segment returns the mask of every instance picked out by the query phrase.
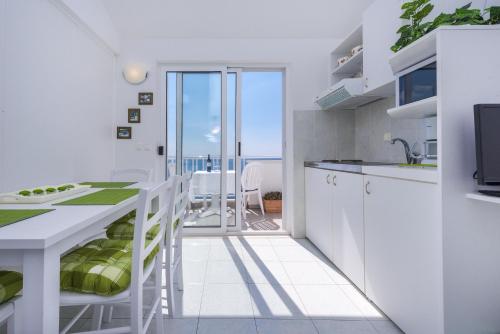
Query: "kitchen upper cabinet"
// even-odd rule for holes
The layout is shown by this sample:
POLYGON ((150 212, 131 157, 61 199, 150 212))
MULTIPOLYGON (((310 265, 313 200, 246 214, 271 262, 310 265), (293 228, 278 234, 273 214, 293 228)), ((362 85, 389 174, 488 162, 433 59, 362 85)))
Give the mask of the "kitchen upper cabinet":
MULTIPOLYGON (((388 84, 394 81, 394 76, 388 61, 390 56, 394 53, 389 48, 394 44, 398 38, 397 32, 402 22, 400 18, 401 12, 401 0, 377 0, 364 11, 363 16, 363 49, 364 47, 363 61, 364 91, 368 92, 388 84)), ((388 93, 394 94, 394 91, 388 90, 388 93)))
POLYGON ((365 251, 364 240, 363 193, 363 175, 350 173, 338 172, 334 172, 332 183, 333 185, 333 245, 333 262, 357 287, 363 291, 365 290, 364 277, 364 256, 365 251))
POLYGON ((332 184, 331 185, 333 172, 325 170, 313 168, 305 168, 306 225, 306 237, 317 247, 331 260, 333 253, 333 235, 332 212, 333 197, 332 184))
POLYGON ((442 257, 442 235, 438 209, 439 201, 438 186, 435 184, 372 176, 365 176, 364 214, 365 220, 365 273, 366 295, 407 334, 431 333, 436 334, 443 333, 442 314, 442 257))

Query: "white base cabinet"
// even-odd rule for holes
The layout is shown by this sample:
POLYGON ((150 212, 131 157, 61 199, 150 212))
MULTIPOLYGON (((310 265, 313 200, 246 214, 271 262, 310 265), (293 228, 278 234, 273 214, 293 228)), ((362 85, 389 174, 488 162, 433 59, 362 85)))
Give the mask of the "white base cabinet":
POLYGON ((365 269, 366 295, 407 334, 431 333, 436 334, 443 333, 441 254, 442 237, 438 206, 438 186, 434 184, 373 176, 365 176, 365 194, 364 205, 365 227, 365 269))
POLYGON ((363 214, 363 175, 357 174, 324 170, 313 168, 306 168, 305 176, 306 202, 306 236, 312 242, 355 284, 364 292, 364 237, 363 214))
POLYGON ((306 208, 306 235, 309 240, 331 260, 333 255, 333 235, 332 212, 333 195, 332 188, 332 176, 333 172, 315 168, 305 168, 305 186, 306 208))
POLYGON ((363 175, 343 172, 334 172, 333 181, 333 237, 333 262, 360 290, 365 291, 364 272, 364 259, 365 255, 364 234, 363 205, 363 175))

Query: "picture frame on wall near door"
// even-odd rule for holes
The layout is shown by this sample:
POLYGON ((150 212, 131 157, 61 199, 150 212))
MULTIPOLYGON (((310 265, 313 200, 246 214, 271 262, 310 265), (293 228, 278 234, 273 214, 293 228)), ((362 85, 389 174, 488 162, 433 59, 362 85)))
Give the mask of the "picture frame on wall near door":
POLYGON ((128 123, 141 123, 141 110, 138 108, 129 108, 128 111, 128 123))

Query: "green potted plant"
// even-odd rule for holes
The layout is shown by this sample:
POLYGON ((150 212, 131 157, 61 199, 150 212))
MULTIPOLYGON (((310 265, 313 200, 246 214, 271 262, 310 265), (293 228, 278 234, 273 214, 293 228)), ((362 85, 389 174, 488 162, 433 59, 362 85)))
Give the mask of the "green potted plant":
POLYGON ((267 213, 281 213, 282 211, 282 193, 278 191, 274 191, 276 192, 269 192, 264 195, 263 200, 264 204, 264 208, 267 213))
POLYGON ((441 13, 430 21, 423 21, 432 12, 434 5, 428 0, 412 0, 404 3, 401 8, 404 13, 399 17, 405 21, 405 24, 397 31, 399 38, 395 44, 391 48, 392 51, 396 52, 409 45, 439 27, 445 25, 491 25, 500 23, 500 6, 493 6, 485 9, 483 14, 480 9, 471 8, 471 3, 457 9, 452 13, 441 13), (486 14, 489 14, 489 18, 485 18, 486 14))

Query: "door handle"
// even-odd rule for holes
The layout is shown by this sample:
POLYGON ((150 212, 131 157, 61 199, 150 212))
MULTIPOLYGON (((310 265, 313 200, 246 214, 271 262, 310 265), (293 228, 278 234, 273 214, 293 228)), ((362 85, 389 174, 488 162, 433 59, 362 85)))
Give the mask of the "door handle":
POLYGON ((336 186, 337 184, 336 183, 337 175, 334 175, 332 181, 333 185, 336 186))
POLYGON ((330 184, 331 183, 330 178, 331 177, 329 173, 326 178, 327 185, 328 184, 330 184))
POLYGON ((371 194, 371 191, 369 189, 370 181, 367 181, 365 185, 365 190, 366 194, 371 194))
POLYGON ((238 142, 238 155, 240 158, 241 154, 241 142, 238 142))

